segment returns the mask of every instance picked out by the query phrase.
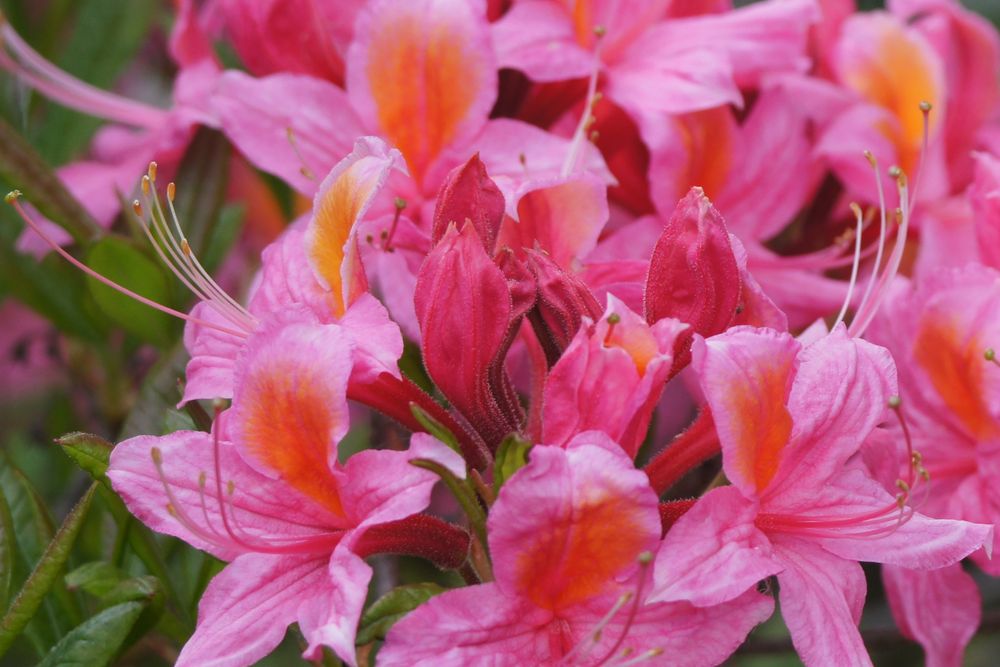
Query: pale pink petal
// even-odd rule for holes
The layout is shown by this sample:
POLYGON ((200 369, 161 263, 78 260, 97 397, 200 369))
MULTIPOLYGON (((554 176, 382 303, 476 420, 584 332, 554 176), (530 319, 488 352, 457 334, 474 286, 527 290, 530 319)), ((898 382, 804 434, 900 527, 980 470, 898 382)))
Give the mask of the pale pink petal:
POLYGON ((403 341, 399 326, 389 318, 389 314, 384 306, 370 294, 364 294, 350 306, 339 322, 344 332, 353 343, 354 363, 351 373, 352 381, 366 382, 372 380, 384 372, 400 378, 400 373, 397 362, 403 353, 403 341))
POLYGON ((746 497, 756 497, 767 489, 777 471, 792 430, 793 416, 786 407, 795 377, 800 346, 790 335, 770 330, 736 326, 725 333, 706 340, 697 337, 692 348, 692 366, 698 375, 701 388, 713 413, 723 453, 723 466, 727 477, 746 497))
POLYGON ((587 77, 596 66, 595 56, 577 43, 573 30, 572 20, 565 8, 554 2, 536 2, 518 2, 497 22, 492 26, 492 35, 499 66, 520 70, 535 81, 544 82, 587 77))
POLYGON ((299 224, 287 229, 273 242, 263 249, 261 257, 261 267, 248 301, 248 310, 257 317, 265 317, 269 314, 291 305, 299 304, 308 306, 322 322, 332 322, 334 317, 329 294, 317 280, 308 261, 305 245, 305 225, 299 224))
MULTIPOLYGON (((662 656, 671 667, 711 667, 721 664, 742 644, 750 630, 770 616, 774 608, 773 598, 754 591, 749 591, 730 601, 709 607, 698 607, 686 602, 642 604, 627 630, 623 627, 626 617, 624 612, 615 616, 602 634, 602 643, 593 651, 593 655, 602 655, 622 633, 627 632, 618 653, 627 648, 632 649, 631 655, 638 656, 649 650, 662 649, 662 656)), ((600 618, 592 613, 589 619, 578 618, 575 623, 581 631, 594 626, 600 618)), ((648 664, 657 664, 656 660, 650 660, 648 664)))
POLYGON ((886 517, 870 528, 864 525, 845 529, 826 529, 828 533, 842 533, 844 537, 822 537, 817 540, 825 549, 843 558, 886 563, 914 569, 929 570, 951 565, 993 541, 993 526, 956 520, 932 519, 916 512, 901 525, 897 520, 900 514, 893 496, 861 470, 848 470, 841 473, 821 491, 812 490, 812 507, 801 511, 797 516, 807 518, 814 513, 839 518, 867 515, 884 510, 886 517), (855 537, 851 533, 858 530, 874 534, 855 537))
POLYGON ((476 664, 487 664, 493 667, 516 667, 529 664, 541 665, 554 658, 546 629, 552 613, 534 607, 523 599, 509 597, 502 592, 497 584, 491 583, 451 590, 432 598, 395 624, 391 629, 379 654, 379 664, 384 667, 463 667, 476 664))
POLYGON ((229 560, 260 545, 299 537, 304 538, 329 531, 329 526, 337 525, 338 518, 280 482, 260 475, 244 462, 230 443, 221 442, 218 449, 218 462, 224 479, 216 480, 212 436, 203 432, 179 431, 163 437, 139 436, 118 444, 112 453, 108 475, 114 489, 125 501, 130 511, 153 530, 176 536, 224 560, 229 560), (158 449, 163 473, 162 479, 153 460, 153 449, 158 449), (183 516, 183 522, 168 510, 168 505, 174 505, 183 516), (234 530, 238 531, 237 540, 223 521, 223 511, 234 530), (231 481, 234 486, 233 495, 227 495, 227 486, 231 481), (170 495, 165 491, 164 482, 169 487, 170 495), (204 486, 199 482, 204 474, 204 486))
POLYGON ((307 595, 298 608, 298 625, 309 644, 302 657, 316 661, 322 658, 322 646, 329 647, 351 667, 357 667, 355 640, 359 620, 367 597, 369 583, 373 573, 372 568, 350 550, 349 544, 353 537, 353 533, 334 549, 328 567, 328 580, 322 582, 324 591, 317 595, 307 595))
POLYGON ((361 125, 351 110, 345 92, 329 82, 303 75, 279 74, 257 79, 240 72, 230 71, 221 76, 213 101, 213 106, 220 119, 223 130, 240 152, 254 165, 281 178, 303 194, 312 194, 317 190, 320 180, 351 148, 356 137, 363 134, 361 125))
POLYGON ((591 432, 577 437, 566 449, 538 445, 532 450, 529 463, 505 483, 487 519, 497 585, 509 595, 524 596, 539 606, 553 610, 563 609, 602 595, 638 568, 638 557, 642 552, 655 550, 661 532, 656 497, 644 473, 636 470, 628 457, 601 433, 591 432))
POLYGON ((417 459, 431 460, 444 466, 459 478, 465 478, 465 464, 458 453, 426 433, 417 433, 412 436, 410 449, 403 451, 381 450, 364 450, 351 456, 342 470, 335 473, 348 516, 355 525, 369 525, 397 520, 422 511, 430 505, 430 494, 439 477, 431 471, 412 465, 410 461, 417 459))
POLYGON ((314 555, 301 556, 246 554, 236 559, 210 582, 199 603, 199 617, 196 631, 185 645, 175 664, 184 667, 240 667, 251 664, 270 653, 283 639, 287 626, 299 620, 299 608, 307 608, 316 603, 316 599, 331 596, 335 585, 330 579, 325 558, 314 555))
POLYGON ((889 566, 882 567, 883 580, 892 613, 902 633, 920 643, 926 651, 926 667, 958 667, 962 665, 966 645, 976 632, 981 618, 981 598, 978 587, 972 577, 963 570, 959 563, 944 568, 928 571, 918 571, 889 566))
POLYGON ((352 365, 353 344, 337 325, 296 323, 285 326, 261 329, 251 337, 237 359, 231 425, 234 442, 248 463, 263 475, 282 480, 338 515, 343 515, 348 511, 341 499, 331 471, 337 465, 337 444, 350 427, 346 392, 352 365))
POLYGON ((548 179, 527 184, 518 194, 515 217, 505 218, 497 243, 498 248, 509 247, 517 251, 539 247, 550 255, 553 260, 568 271, 573 268, 572 262, 586 256, 595 246, 608 217, 607 187, 593 175, 578 175, 567 178, 548 179))
MULTIPOLYGON (((189 320, 186 324, 184 334, 184 345, 190 356, 186 369, 183 395, 179 405, 198 399, 232 398, 234 363, 246 339, 189 320)), ((191 311, 192 316, 204 321, 228 328, 234 328, 230 322, 207 303, 199 302, 191 311)))
POLYGON ((786 567, 778 576, 781 613, 799 656, 807 667, 824 667, 830 665, 849 665, 861 667, 872 664, 857 628, 866 592, 865 576, 859 564, 829 554, 821 548, 806 541, 786 536, 774 540, 775 553, 786 567))
POLYGON ((975 215, 975 228, 982 261, 986 264, 995 268, 1000 268, 1000 160, 988 153, 975 153, 975 179, 970 190, 970 199, 975 215))
POLYGON ((839 472, 845 462, 859 450, 864 439, 885 417, 888 398, 897 393, 895 364, 886 349, 849 337, 842 324, 827 336, 804 348, 798 358, 798 370, 787 403, 793 423, 790 440, 781 457, 777 472, 767 492, 768 498, 776 498, 785 492, 794 493, 796 489, 814 489, 839 472))
POLYGON ((709 606, 737 598, 761 580, 780 572, 784 566, 775 558, 769 539, 754 524, 757 514, 756 504, 744 498, 735 487, 723 487, 709 492, 699 499, 692 508, 679 519, 668 532, 657 556, 650 600, 689 601, 700 606, 709 606))

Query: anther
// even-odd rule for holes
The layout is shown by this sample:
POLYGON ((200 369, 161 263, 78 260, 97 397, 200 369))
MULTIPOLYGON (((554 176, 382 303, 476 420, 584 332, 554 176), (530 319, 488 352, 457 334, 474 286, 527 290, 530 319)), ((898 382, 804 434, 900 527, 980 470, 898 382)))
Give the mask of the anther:
POLYGON ((896 479, 896 486, 905 494, 909 494, 911 490, 910 485, 906 481, 901 479, 896 479))
POLYGON ((148 167, 148 175, 150 180, 155 183, 156 178, 157 174, 158 165, 155 161, 151 161, 148 167))
POLYGON ((606 321, 609 325, 604 339, 603 344, 606 348, 609 345, 615 326, 620 323, 621 317, 616 313, 610 313, 606 319, 606 321))
POLYGON ((142 176, 141 183, 141 187, 143 194, 147 197, 151 195, 151 184, 152 180, 148 174, 142 176))
POLYGON ((144 217, 143 210, 141 204, 138 200, 133 200, 132 204, 133 210, 137 216, 141 218, 144 217))
POLYGON ((382 233, 383 245, 384 252, 394 252, 391 243, 397 228, 402 211, 407 207, 407 200, 397 196, 394 200, 394 216, 390 228, 387 233, 384 229, 382 233))
POLYGON ((19 190, 16 189, 9 192, 5 197, 5 202, 8 204, 12 204, 23 195, 19 190))
POLYGON ((603 38, 606 34, 607 30, 606 26, 602 25, 596 25, 593 29, 593 33, 595 37, 599 39, 603 38))
POLYGON ((983 356, 985 360, 995 365, 1000 366, 1000 360, 997 359, 995 351, 993 348, 987 348, 984 352, 983 356))
POLYGON ((887 401, 887 405, 890 409, 897 410, 899 409, 902 403, 901 397, 898 395, 894 395, 889 397, 887 401))
POLYGON ((645 551, 640 553, 637 559, 640 565, 649 565, 653 560, 654 556, 651 551, 645 551))
POLYGON ((162 464, 162 453, 160 449, 156 447, 152 447, 150 451, 151 458, 154 464, 158 466, 162 464))
POLYGON ((925 100, 919 103, 919 107, 922 112, 926 114, 930 112, 933 108, 933 104, 925 100))
POLYGON ((167 186, 166 192, 168 200, 173 203, 176 193, 176 185, 174 182, 170 182, 167 186))
POLYGON ((199 488, 204 489, 206 485, 207 481, 207 474, 203 471, 199 471, 198 482, 199 488))
POLYGON ((873 153, 869 150, 863 150, 863 154, 865 158, 873 168, 877 166, 877 161, 873 153))

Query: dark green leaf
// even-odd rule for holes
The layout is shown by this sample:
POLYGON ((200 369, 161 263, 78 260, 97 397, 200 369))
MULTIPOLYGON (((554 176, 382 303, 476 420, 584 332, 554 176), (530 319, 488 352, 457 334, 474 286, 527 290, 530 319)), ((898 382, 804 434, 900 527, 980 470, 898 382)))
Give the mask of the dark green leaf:
POLYGON ((497 450, 494 469, 494 494, 498 493, 503 484, 518 470, 527 463, 529 451, 532 447, 531 443, 516 434, 511 434, 502 441, 497 450))
POLYGON ((32 257, 20 254, 6 241, 0 243, 0 281, 11 295, 47 319, 63 332, 92 341, 101 341, 104 336, 83 303, 88 298, 84 276, 79 270, 68 265, 65 260, 50 253, 41 263, 32 257))
MULTIPOLYGON (((162 304, 170 302, 170 288, 164 271, 159 264, 121 238, 108 236, 95 243, 87 252, 87 264, 96 272, 150 300, 162 304)), ((166 347, 173 341, 177 326, 172 317, 137 301, 89 277, 87 283, 91 293, 101 310, 115 323, 144 341, 153 343, 161 347, 166 347)))
POLYGON ((91 484, 87 492, 70 512, 41 556, 35 567, 0 623, 0 655, 6 652, 17 636, 22 632, 41 604, 45 596, 56 581, 70 554, 74 541, 81 528, 98 486, 96 482, 91 484))
POLYGON ((0 492, 0 608, 6 609, 9 602, 11 590, 13 583, 13 571, 15 563, 14 557, 16 548, 16 540, 11 513, 5 497, 0 492))
POLYGON ((429 583, 421 583, 401 586, 394 589, 377 600, 365 611, 360 620, 356 643, 362 645, 378 640, 384 639, 386 634, 394 623, 421 604, 445 590, 440 585, 429 583))
POLYGON ((174 348, 160 359, 147 374, 139 392, 137 401, 126 419, 118 438, 120 440, 144 434, 163 434, 166 430, 168 413, 176 410, 175 406, 181 395, 178 386, 178 381, 183 375, 188 358, 188 354, 182 344, 176 344, 174 348))
POLYGON ((105 474, 107 470, 113 445, 104 439, 92 434, 77 432, 64 435, 56 440, 66 454, 94 479, 106 483, 105 474))
POLYGON ((146 606, 144 602, 132 601, 109 607, 72 630, 58 643, 39 665, 39 667, 98 667, 109 664, 123 645, 146 606))
POLYGON ((68 588, 72 590, 80 589, 93 596, 101 598, 107 595, 119 585, 127 577, 126 573, 105 561, 95 561, 81 566, 66 575, 65 582, 68 588))

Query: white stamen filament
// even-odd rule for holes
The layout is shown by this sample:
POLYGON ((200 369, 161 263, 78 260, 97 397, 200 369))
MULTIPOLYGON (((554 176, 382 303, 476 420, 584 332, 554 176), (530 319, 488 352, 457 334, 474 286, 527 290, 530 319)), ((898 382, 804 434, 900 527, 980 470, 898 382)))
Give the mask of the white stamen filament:
POLYGON ((844 301, 833 326, 834 329, 842 322, 846 314, 850 304, 856 284, 861 258, 861 241, 863 233, 864 223, 864 215, 860 208, 857 204, 852 202, 850 206, 856 217, 857 225, 855 236, 855 243, 854 258, 851 275, 846 296, 844 301))

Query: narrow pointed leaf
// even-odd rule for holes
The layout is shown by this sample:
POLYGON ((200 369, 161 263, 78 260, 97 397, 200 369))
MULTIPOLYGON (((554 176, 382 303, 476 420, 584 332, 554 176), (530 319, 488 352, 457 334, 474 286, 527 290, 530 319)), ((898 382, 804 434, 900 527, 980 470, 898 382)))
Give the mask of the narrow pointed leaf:
POLYGON ((364 645, 376 640, 382 640, 394 623, 421 604, 445 590, 441 586, 431 583, 416 584, 400 586, 387 593, 371 604, 361 617, 356 641, 357 645, 364 645))
POLYGON ((64 435, 56 440, 66 454, 96 481, 106 483, 106 474, 113 445, 99 436, 80 432, 75 432, 64 435))
POLYGON ((118 653, 146 606, 143 602, 133 601, 109 607, 71 631, 58 643, 39 665, 39 667, 99 667, 109 664, 118 653))
POLYGON ((0 655, 4 654, 34 615, 48 592, 56 581, 70 554, 74 542, 81 528, 97 488, 96 481, 70 512, 42 555, 28 579, 0 622, 0 655))

